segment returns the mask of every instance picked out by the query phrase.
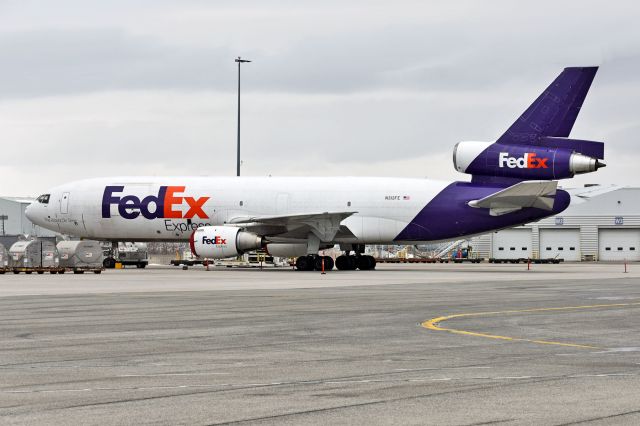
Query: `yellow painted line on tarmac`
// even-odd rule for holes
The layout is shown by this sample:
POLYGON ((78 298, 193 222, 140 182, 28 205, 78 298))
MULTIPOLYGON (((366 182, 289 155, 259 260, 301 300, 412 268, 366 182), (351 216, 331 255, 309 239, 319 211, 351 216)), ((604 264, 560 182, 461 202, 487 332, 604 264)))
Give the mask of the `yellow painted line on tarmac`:
POLYGON ((603 349, 596 346, 544 340, 537 340, 498 335, 454 329, 440 326, 441 323, 450 319, 468 317, 492 316, 508 314, 539 312, 564 311, 604 308, 611 308, 633 306, 639 306, 640 302, 628 303, 604 304, 575 306, 562 307, 540 308, 486 312, 470 313, 464 313, 438 317, 425 321, 421 324, 424 328, 437 331, 444 331, 457 334, 502 340, 534 343, 538 344, 551 345, 589 349, 603 349))

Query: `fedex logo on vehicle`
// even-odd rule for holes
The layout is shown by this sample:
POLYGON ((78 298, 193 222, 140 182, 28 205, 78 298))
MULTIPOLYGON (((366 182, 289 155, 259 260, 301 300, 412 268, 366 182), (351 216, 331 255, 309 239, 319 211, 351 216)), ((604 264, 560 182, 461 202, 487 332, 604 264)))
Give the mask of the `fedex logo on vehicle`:
POLYGON ((198 198, 178 195, 184 193, 186 188, 185 186, 161 186, 157 196, 150 195, 141 199, 134 195, 129 195, 121 196, 116 194, 123 193, 125 186, 106 186, 103 194, 102 203, 102 218, 111 218, 111 206, 116 204, 120 217, 127 219, 135 219, 141 215, 147 219, 165 218, 170 219, 190 219, 196 217, 203 219, 209 218, 202 208, 210 197, 202 197, 198 198), (184 203, 189 206, 188 212, 184 213, 180 210, 174 209, 184 203))
POLYGON ((202 244, 227 245, 226 240, 227 242, 227 240, 220 237, 221 236, 216 236, 213 238, 208 238, 204 235, 202 239, 202 244))
POLYGON ((510 157, 508 152, 500 152, 499 157, 499 167, 518 168, 528 168, 532 169, 543 168, 548 168, 547 162, 548 158, 537 157, 536 153, 525 153, 523 157, 515 158, 517 157, 510 157))

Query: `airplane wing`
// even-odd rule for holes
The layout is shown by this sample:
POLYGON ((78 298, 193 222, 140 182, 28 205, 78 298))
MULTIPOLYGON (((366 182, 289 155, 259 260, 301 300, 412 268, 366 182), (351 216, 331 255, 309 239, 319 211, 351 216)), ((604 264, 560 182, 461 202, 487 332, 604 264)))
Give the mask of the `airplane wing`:
POLYGON ((240 217, 229 220, 229 224, 246 224, 253 228, 257 227, 277 229, 278 228, 289 231, 301 228, 307 228, 317 236, 322 241, 331 241, 340 229, 340 224, 343 220, 357 212, 328 212, 304 214, 265 216, 240 217))
POLYGON ((525 208, 536 208, 551 211, 553 207, 558 181, 523 181, 478 200, 469 201, 468 205, 475 208, 489 208, 491 216, 498 216, 516 211, 525 208))

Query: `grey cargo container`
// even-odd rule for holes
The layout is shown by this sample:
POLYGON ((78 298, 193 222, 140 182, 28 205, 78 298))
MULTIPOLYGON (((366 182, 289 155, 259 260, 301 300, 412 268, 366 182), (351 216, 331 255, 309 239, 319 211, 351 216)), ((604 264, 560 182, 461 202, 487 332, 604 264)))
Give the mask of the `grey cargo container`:
POLYGON ((57 248, 59 255, 59 266, 66 268, 85 268, 89 269, 102 268, 104 255, 99 241, 83 240, 81 241, 62 241, 57 244, 57 248))
POLYGON ((0 269, 5 268, 9 266, 9 258, 8 253, 4 245, 0 244, 0 269))
POLYGON ((18 241, 12 245, 9 251, 9 266, 15 268, 36 268, 40 267, 47 268, 53 268, 58 266, 58 257, 56 248, 54 243, 50 241, 36 240, 28 240, 24 241, 18 241))

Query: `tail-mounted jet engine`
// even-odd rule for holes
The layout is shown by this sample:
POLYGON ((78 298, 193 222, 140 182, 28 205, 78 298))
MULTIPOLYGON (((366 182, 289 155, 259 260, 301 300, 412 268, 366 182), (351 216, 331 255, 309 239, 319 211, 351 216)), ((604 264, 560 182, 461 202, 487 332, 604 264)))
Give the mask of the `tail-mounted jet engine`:
POLYGON ((262 237, 250 232, 242 231, 240 228, 231 226, 205 226, 197 229, 193 232, 190 238, 190 245, 192 253, 198 257, 223 259, 224 258, 233 257, 248 251, 258 249, 264 245, 264 241, 262 237))
POLYGON ((453 160, 455 169, 460 172, 477 176, 486 176, 512 178, 523 180, 550 180, 570 178, 577 174, 593 172, 606 165, 599 160, 604 158, 604 143, 598 142, 586 141, 552 137, 544 137, 534 145, 515 145, 485 142, 460 142, 454 147, 453 160))

